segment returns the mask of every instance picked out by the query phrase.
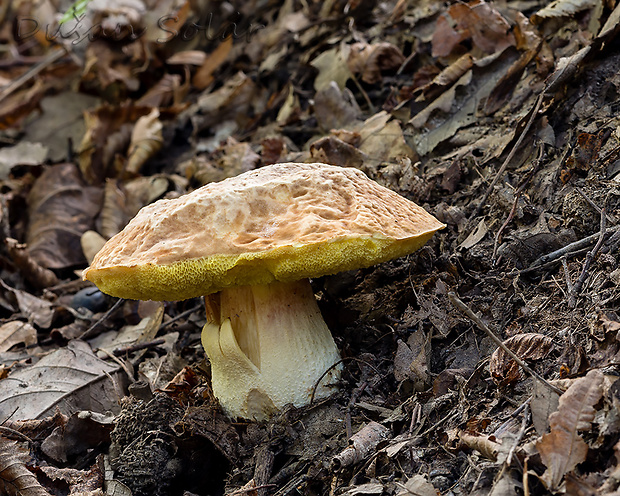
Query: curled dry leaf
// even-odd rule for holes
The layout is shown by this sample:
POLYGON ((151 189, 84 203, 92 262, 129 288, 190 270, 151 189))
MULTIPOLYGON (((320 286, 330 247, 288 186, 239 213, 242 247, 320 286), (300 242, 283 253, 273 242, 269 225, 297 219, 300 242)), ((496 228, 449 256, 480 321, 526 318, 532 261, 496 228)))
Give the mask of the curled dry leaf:
POLYGON ((542 436, 536 443, 536 447, 540 454, 542 462, 548 468, 540 478, 549 490, 554 491, 558 489, 565 475, 585 460, 588 450, 588 446, 578 432, 590 428, 596 412, 594 407, 602 397, 604 376, 599 370, 593 369, 585 376, 575 381, 560 398, 558 410, 549 417, 550 432, 542 436))
POLYGON ((25 443, 19 443, 15 441, 10 441, 0 437, 0 493, 7 496, 50 496, 50 493, 43 488, 33 473, 27 467, 27 463, 32 461, 25 443))
POLYGON ((350 49, 347 61, 347 65, 350 71, 355 74, 361 74, 361 78, 365 83, 373 84, 382 80, 382 71, 398 69, 406 59, 397 47, 390 43, 386 42, 381 42, 370 44, 362 42, 358 42, 353 44, 350 49))
POLYGON ((426 100, 431 100, 435 98, 463 76, 473 65, 473 58, 470 53, 466 53, 444 69, 428 83, 416 90, 416 92, 421 92, 423 96, 426 100))
POLYGON ((470 448, 478 451, 489 460, 495 461, 500 450, 501 445, 494 436, 480 435, 473 435, 463 431, 459 431, 458 436, 461 443, 470 448))
MULTIPOLYGON (((543 358, 551 351, 553 344, 553 340, 546 336, 536 333, 520 333, 504 341, 504 344, 519 357, 524 360, 534 360, 543 358)), ((506 385, 518 380, 520 376, 519 367, 517 363, 505 353, 503 349, 499 348, 492 354, 489 366, 494 380, 501 385, 506 385)))
POLYGON ((162 124, 159 118, 159 112, 155 107, 149 114, 139 118, 134 127, 131 136, 131 140, 128 152, 128 160, 125 166, 125 171, 132 175, 137 175, 145 162, 159 151, 163 145, 162 124))

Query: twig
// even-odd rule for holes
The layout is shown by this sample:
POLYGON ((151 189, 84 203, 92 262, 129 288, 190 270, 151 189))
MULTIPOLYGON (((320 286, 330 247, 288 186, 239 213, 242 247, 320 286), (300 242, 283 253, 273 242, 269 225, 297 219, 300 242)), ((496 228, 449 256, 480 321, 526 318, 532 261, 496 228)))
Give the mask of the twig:
POLYGON ((119 356, 141 350, 158 346, 165 343, 165 338, 158 338, 156 339, 139 343, 137 343, 114 349, 112 353, 116 356, 119 356))
POLYGON ((456 308, 466 315, 482 330, 508 355, 526 372, 538 380, 543 384, 556 393, 562 395, 563 391, 551 384, 538 373, 527 365, 524 361, 505 345, 501 339, 493 333, 489 327, 461 300, 456 295, 454 292, 449 292, 448 295, 450 300, 456 308))
POLYGON ((541 92, 536 101, 530 117, 525 127, 521 133, 517 141, 513 146, 509 154, 504 161, 491 183, 488 187, 480 202, 477 206, 473 214, 470 218, 470 220, 478 216, 483 208, 497 183, 502 177, 507 167, 532 125, 542 104, 546 92, 541 92))
MULTIPOLYGON (((531 266, 521 272, 528 272, 534 269, 540 268, 544 264, 558 259, 575 251, 582 249, 590 245, 600 238, 600 232, 595 234, 591 235, 569 244, 555 251, 540 257, 531 264, 531 266)), ((606 230, 606 234, 614 233, 620 230, 620 225, 616 225, 606 230)))
POLYGON ((596 256, 602 245, 606 234, 606 208, 601 209, 600 229, 599 238, 593 249, 587 253, 583 268, 579 278, 572 288, 569 294, 569 299, 568 303, 570 308, 575 308, 577 303, 577 299, 588 276, 588 271, 593 260, 596 256))
POLYGON ((119 298, 115 303, 105 314, 80 335, 76 338, 82 340, 88 339, 96 335, 95 331, 99 325, 105 321, 124 303, 125 299, 119 298))
MULTIPOLYGON (((602 214, 602 209, 588 196, 586 194, 580 187, 575 186, 575 190, 580 194, 593 209, 600 215, 602 214)), ((615 218, 608 214, 606 214, 607 222, 613 225, 616 223, 615 218)))
POLYGON ((530 402, 526 403, 526 408, 523 415, 521 427, 509 451, 508 456, 506 460, 506 466, 511 466, 512 458, 516 449, 523 437, 528 426, 530 417, 529 404, 530 402))
POLYGON ((158 330, 159 331, 160 331, 171 324, 187 316, 188 316, 197 311, 202 307, 202 304, 201 304, 196 305, 196 306, 184 311, 167 321, 161 324, 158 330))
POLYGON ((2 426, 0 424, 0 433, 9 438, 17 438, 30 443, 33 443, 33 440, 29 437, 19 431, 16 430, 8 427, 2 426))
POLYGON ((561 259, 562 263, 567 287, 567 294, 572 294, 574 286, 573 285, 570 276, 570 274, 567 262, 567 257, 565 256, 561 259))
POLYGON ((495 236, 492 258, 494 265, 496 261, 497 252, 501 239, 502 233, 513 219, 520 199, 525 188, 539 168, 542 157, 544 144, 540 141, 538 148, 537 158, 535 160, 532 168, 515 192, 513 204, 511 209, 507 218, 498 231, 495 236))
POLYGON ((68 52, 62 47, 52 51, 45 58, 45 59, 22 75, 17 78, 7 86, 0 91, 0 102, 3 100, 28 81, 36 76, 50 65, 64 56, 68 52))

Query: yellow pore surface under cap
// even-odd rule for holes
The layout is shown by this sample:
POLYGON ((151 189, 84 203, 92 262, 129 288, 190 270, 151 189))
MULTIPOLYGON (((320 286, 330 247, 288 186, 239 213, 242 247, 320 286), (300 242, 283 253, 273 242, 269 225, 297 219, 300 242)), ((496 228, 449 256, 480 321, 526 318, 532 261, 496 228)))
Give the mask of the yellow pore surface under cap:
POLYGON ((178 300, 213 293, 230 286, 266 284, 275 281, 286 282, 369 266, 408 254, 423 246, 443 224, 414 203, 371 180, 359 170, 321 164, 285 163, 265 167, 216 183, 212 183, 174 200, 161 200, 143 208, 121 232, 109 240, 84 273, 84 278, 92 281, 104 292, 114 296, 133 299, 178 300))

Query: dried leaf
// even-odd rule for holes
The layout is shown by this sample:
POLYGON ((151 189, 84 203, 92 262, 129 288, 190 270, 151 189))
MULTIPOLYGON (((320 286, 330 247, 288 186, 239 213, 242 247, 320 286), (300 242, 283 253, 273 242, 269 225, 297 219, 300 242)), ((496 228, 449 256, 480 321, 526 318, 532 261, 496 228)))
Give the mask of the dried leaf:
POLYGON ((28 469, 26 464, 30 462, 31 458, 27 448, 22 445, 25 443, 19 443, 0 438, 0 493, 9 496, 52 496, 41 485, 34 474, 28 469))
POLYGON ((326 88, 334 81, 340 89, 344 89, 346 83, 352 76, 352 75, 346 63, 346 59, 341 52, 340 48, 336 47, 322 52, 313 60, 309 63, 318 70, 318 74, 315 79, 314 87, 317 92, 326 88))
POLYGON ((23 344, 27 346, 36 344, 37 340, 37 333, 35 328, 27 322, 17 321, 11 321, 0 325, 0 352, 8 351, 12 347, 18 344, 23 344))
POLYGON ((560 398, 558 410, 550 416, 550 431, 537 441, 536 446, 540 454, 542 462, 547 468, 541 479, 549 490, 554 491, 558 489, 565 475, 585 460, 589 448, 577 431, 589 429, 596 413, 594 406, 602 398, 604 376, 600 371, 593 369, 585 376, 575 381, 560 398))
POLYGON ((382 80, 382 71, 398 69, 401 66, 405 59, 401 51, 395 46, 387 42, 381 42, 370 44, 363 42, 359 42, 351 45, 347 60, 347 65, 350 71, 354 74, 361 74, 361 78, 365 83, 373 84, 382 80))
POLYGON ((10 417, 15 420, 42 418, 57 410, 69 414, 79 410, 88 410, 102 412, 109 411, 118 411, 119 385, 114 382, 122 380, 122 376, 118 376, 119 367, 111 365, 97 358, 93 353, 89 345, 80 341, 72 341, 66 348, 62 348, 44 357, 37 363, 27 368, 16 370, 0 382, 0 420, 10 417), (117 375, 117 379, 113 379, 113 375, 117 375))
POLYGON ((36 288, 41 289, 56 285, 59 281, 54 272, 38 264, 29 253, 27 249, 27 245, 18 243, 14 238, 7 238, 5 241, 9 254, 11 258, 26 280, 36 288))
POLYGON ((118 173, 115 161, 116 155, 124 155, 131 139, 131 133, 135 123, 139 118, 151 113, 152 107, 136 106, 130 103, 119 106, 102 105, 93 111, 85 112, 84 117, 86 125, 86 130, 79 148, 79 167, 85 181, 91 184, 101 184, 108 177, 116 177, 118 173))
POLYGON ((351 91, 346 88, 342 91, 335 82, 331 82, 328 86, 316 93, 314 105, 315 113, 319 126, 325 130, 348 128, 359 122, 362 112, 351 91))
POLYGON ((404 490, 398 492, 395 496, 437 496, 438 493, 434 487, 427 479, 424 475, 418 474, 408 479, 403 488, 404 490))
POLYGON ((577 13, 591 8, 600 3, 601 0, 555 0, 531 16, 531 18, 533 23, 540 23, 543 19, 566 16, 571 16, 577 13))
POLYGON ((26 238, 29 253, 36 262, 45 268, 60 269, 85 264, 80 245, 80 238, 83 232, 93 227, 95 217, 100 209, 101 190, 84 184, 75 165, 68 163, 48 167, 36 181, 29 195, 29 221, 26 238))
POLYGON ((0 149, 0 179, 5 180, 9 177, 11 169, 17 165, 38 165, 44 162, 48 157, 48 148, 41 143, 37 142, 24 141, 19 142, 16 146, 6 147, 0 149))
POLYGON ((482 435, 473 435, 463 431, 459 431, 458 436, 460 440, 465 446, 478 451, 484 456, 490 460, 495 461, 501 448, 501 445, 494 436, 482 435))
POLYGON ((41 443, 41 449, 45 455, 56 461, 66 463, 69 458, 101 445, 110 443, 110 433, 114 427, 114 416, 98 414, 88 411, 82 411, 72 415, 67 421, 55 428, 53 432, 41 443))
POLYGON ((0 279, 0 285, 3 289, 5 299, 15 304, 21 314, 39 327, 48 328, 51 324, 54 312, 52 305, 49 301, 39 298, 27 292, 13 288, 7 285, 0 279))
POLYGON ((90 264, 100 249, 105 245, 106 239, 95 231, 89 230, 84 233, 81 238, 80 242, 83 252, 88 264, 90 264))
POLYGON ((178 74, 165 74, 162 78, 149 89, 136 103, 140 106, 155 108, 171 106, 172 105, 181 105, 187 91, 188 84, 182 85, 182 77, 178 74))
POLYGON ((444 69, 428 83, 418 88, 415 93, 421 92, 426 100, 432 100, 461 78, 473 65, 473 58, 470 53, 466 53, 444 69))
POLYGON ((558 409, 559 401, 559 394, 549 388, 538 380, 534 380, 533 394, 530 405, 532 416, 532 422, 538 435, 542 436, 548 431, 549 425, 549 417, 558 409))
POLYGON ((158 152, 163 145, 163 141, 162 132, 163 126, 159 118, 159 112, 155 107, 149 114, 141 117, 136 122, 131 135, 131 141, 129 146, 127 163, 125 165, 125 171, 132 175, 137 175, 144 163, 158 152))
POLYGON ((233 37, 231 36, 220 43, 206 58, 195 74, 192 80, 193 86, 199 90, 202 90, 206 88, 213 82, 214 78, 213 74, 226 60, 233 46, 233 37))
MULTIPOLYGON (((512 351, 523 360, 533 360, 544 358, 551 350, 553 346, 553 339, 538 333, 521 333, 513 336, 504 341, 505 346, 512 351)), ((517 380, 520 376, 518 364, 510 357, 506 353, 502 348, 497 348, 491 356, 489 367, 492 375, 496 383, 503 385, 509 384, 517 380)))
POLYGON ((510 25, 499 12, 492 5, 481 0, 473 0, 467 4, 463 3, 457 3, 453 5, 442 15, 438 18, 436 27, 432 40, 432 53, 434 57, 442 57, 450 55, 463 40, 471 39, 476 47, 488 54, 500 51, 515 44, 514 37, 510 31, 510 25))

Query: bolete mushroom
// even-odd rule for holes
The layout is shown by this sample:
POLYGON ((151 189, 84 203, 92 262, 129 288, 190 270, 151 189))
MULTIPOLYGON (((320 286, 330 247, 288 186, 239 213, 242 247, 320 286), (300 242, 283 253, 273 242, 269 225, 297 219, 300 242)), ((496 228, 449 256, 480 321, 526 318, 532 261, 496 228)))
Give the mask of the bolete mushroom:
POLYGON ((158 201, 143 208, 120 233, 110 239, 95 257, 83 276, 109 295, 132 299, 179 300, 205 295, 207 322, 202 333, 202 342, 211 364, 213 390, 227 416, 263 420, 289 403, 299 407, 308 404, 314 389, 315 399, 331 394, 339 376, 339 352, 318 307, 308 279, 372 265, 411 253, 421 247, 443 225, 419 206, 371 180, 359 170, 322 164, 283 163, 264 167, 215 183, 208 184, 178 199, 158 201))

